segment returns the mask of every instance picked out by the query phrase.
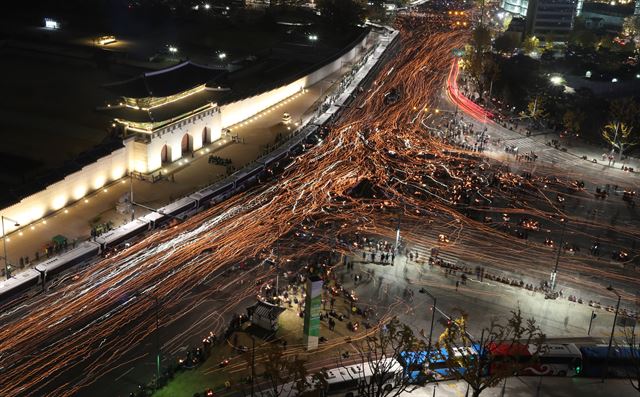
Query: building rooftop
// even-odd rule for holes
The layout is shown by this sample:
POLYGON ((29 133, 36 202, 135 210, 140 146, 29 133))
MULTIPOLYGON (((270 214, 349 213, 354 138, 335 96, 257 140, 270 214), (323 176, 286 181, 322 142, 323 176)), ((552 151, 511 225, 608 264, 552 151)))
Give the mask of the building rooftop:
POLYGON ((120 106, 103 109, 104 114, 113 119, 124 120, 136 123, 155 123, 154 128, 160 127, 164 124, 171 122, 172 120, 196 111, 209 104, 217 104, 228 94, 223 90, 206 88, 188 96, 175 101, 148 109, 138 109, 127 106, 120 106))
POLYGON ((626 4, 620 4, 612 5, 608 3, 585 2, 583 6, 583 12, 594 13, 606 15, 619 16, 628 16, 634 14, 634 6, 632 3, 626 4))
POLYGON ((217 69, 199 65, 187 61, 174 66, 157 71, 147 72, 128 80, 109 84, 104 86, 116 95, 123 97, 131 98, 168 97, 191 89, 204 84, 221 76, 226 73, 226 70, 217 69))
POLYGON ((28 41, 20 39, 5 40, 0 50, 0 74, 13 77, 0 80, 0 131, 3 136, 3 144, 0 149, 0 185, 4 188, 0 195, 0 207, 9 206, 97 160, 101 157, 122 146, 122 139, 116 135, 111 123, 117 118, 143 123, 167 122, 211 103, 222 105, 239 100, 276 87, 300 77, 338 57, 343 48, 360 39, 368 31, 361 31, 313 45, 292 44, 291 40, 275 44, 246 61, 234 72, 203 66, 193 62, 186 62, 155 72, 148 71, 158 63, 132 61, 124 54, 110 52, 96 47, 76 45, 68 41, 39 40, 30 36, 28 41), (102 110, 108 104, 118 104, 125 95, 136 97, 152 95, 170 96, 206 83, 206 88, 178 100, 146 110, 116 106, 102 110))

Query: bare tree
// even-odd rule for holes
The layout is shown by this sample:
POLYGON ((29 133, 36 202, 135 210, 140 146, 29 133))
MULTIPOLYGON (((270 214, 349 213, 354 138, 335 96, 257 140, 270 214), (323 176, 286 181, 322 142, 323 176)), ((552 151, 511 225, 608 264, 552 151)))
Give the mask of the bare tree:
MULTIPOLYGON (((305 393, 320 388, 323 383, 325 378, 322 371, 313 375, 309 375, 305 365, 307 361, 296 355, 287 355, 285 347, 279 344, 273 343, 269 343, 265 345, 265 350, 258 359, 261 362, 262 372, 253 380, 255 389, 265 395, 272 397, 292 397, 305 395, 305 393)), ((251 354, 244 354, 250 366, 253 358, 251 354)))
POLYGON ((604 140, 612 146, 613 148, 618 150, 619 159, 621 159, 623 153, 631 147, 637 145, 640 141, 638 136, 633 127, 618 121, 613 121, 604 126, 601 133, 604 140))
POLYGON ((630 328, 624 327, 624 339, 626 346, 622 346, 622 349, 628 349, 628 358, 626 352, 620 353, 622 354, 622 358, 626 363, 625 367, 626 371, 626 375, 632 386, 636 391, 640 392, 640 346, 635 331, 635 327, 630 328))
POLYGON ((444 362, 450 373, 458 379, 466 381, 473 392, 473 396, 478 397, 487 387, 495 387, 506 378, 519 373, 526 367, 536 363, 541 352, 545 337, 533 318, 524 319, 519 309, 511 312, 512 316, 504 323, 492 318, 489 327, 483 329, 479 340, 473 339, 467 331, 467 317, 464 313, 458 318, 450 322, 436 344, 435 354, 439 354, 438 361, 444 362), (498 345, 505 355, 493 356, 498 345))
MULTIPOLYGON (((418 387, 410 372, 402 369, 396 360, 390 360, 399 356, 403 352, 426 350, 425 342, 416 337, 412 329, 407 325, 394 318, 360 340, 351 343, 357 352, 355 362, 346 360, 350 357, 342 355, 339 363, 344 366, 351 365, 358 365, 359 374, 349 374, 352 378, 358 382, 358 396, 369 397, 396 397, 406 392, 410 393, 418 387), (365 376, 367 372, 372 376, 365 376)), ((406 368, 422 364, 419 360, 417 355, 409 355, 409 359, 403 363, 406 368)))

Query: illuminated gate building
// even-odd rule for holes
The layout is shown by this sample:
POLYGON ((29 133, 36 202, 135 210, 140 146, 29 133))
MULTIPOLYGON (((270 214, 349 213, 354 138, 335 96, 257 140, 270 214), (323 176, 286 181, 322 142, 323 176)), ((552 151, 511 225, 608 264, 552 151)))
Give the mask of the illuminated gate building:
POLYGON ((101 108, 112 117, 116 125, 120 125, 124 132, 125 142, 130 170, 141 173, 149 173, 161 169, 164 164, 173 162, 199 149, 204 145, 215 141, 221 138, 221 115, 218 103, 222 94, 229 90, 216 85, 227 73, 227 70, 213 69, 188 62, 184 62, 170 68, 158 71, 145 73, 132 79, 108 85, 108 89, 121 98, 120 102, 101 108))

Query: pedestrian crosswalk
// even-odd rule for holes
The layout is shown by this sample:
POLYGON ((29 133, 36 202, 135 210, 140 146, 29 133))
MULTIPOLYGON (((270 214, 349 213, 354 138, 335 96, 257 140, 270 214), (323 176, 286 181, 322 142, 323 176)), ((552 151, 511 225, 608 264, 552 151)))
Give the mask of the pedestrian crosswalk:
MULTIPOLYGON (((428 263, 429 259, 431 256, 432 248, 421 245, 415 245, 409 248, 409 252, 412 256, 414 262, 421 263, 428 263)), ((441 249, 437 249, 437 258, 447 263, 454 265, 460 265, 462 262, 458 257, 450 253, 445 252, 441 249)))

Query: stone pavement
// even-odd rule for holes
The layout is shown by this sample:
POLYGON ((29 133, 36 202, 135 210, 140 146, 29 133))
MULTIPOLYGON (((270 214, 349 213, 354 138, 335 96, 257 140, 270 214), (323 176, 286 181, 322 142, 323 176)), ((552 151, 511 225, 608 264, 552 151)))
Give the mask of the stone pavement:
MULTIPOLYGON (((603 160, 603 154, 609 155, 612 148, 604 146, 600 147, 586 142, 578 138, 562 138, 559 134, 547 129, 543 130, 536 130, 532 129, 531 139, 541 144, 545 145, 553 140, 557 140, 561 143, 558 150, 565 148, 567 153, 581 159, 584 155, 589 162, 596 158, 597 164, 624 172, 621 167, 629 167, 633 168, 635 172, 640 172, 640 159, 629 156, 624 156, 620 161, 617 153, 613 154, 614 159, 612 162, 607 159, 603 160)), ((517 128, 512 131, 526 137, 526 128, 531 128, 520 122, 517 128)), ((513 127, 512 123, 508 123, 509 126, 513 127)))
MULTIPOLYGON (((428 332, 430 325, 432 300, 425 294, 419 293, 419 288, 424 288, 437 298, 437 308, 449 316, 457 315, 460 309, 469 315, 469 333, 479 334, 482 328, 488 326, 492 318, 506 318, 511 311, 519 307, 525 317, 534 317, 539 325, 549 338, 586 338, 593 307, 564 300, 544 300, 544 295, 523 289, 499 284, 490 280, 479 281, 470 275, 465 286, 462 282, 457 289, 455 284, 459 277, 448 275, 440 267, 427 265, 409 261, 402 255, 395 258, 395 266, 358 261, 354 267, 354 274, 374 273, 371 282, 361 282, 356 286, 350 277, 345 277, 344 287, 355 290, 361 301, 370 301, 379 311, 398 299, 405 299, 404 313, 398 313, 402 320, 417 330, 424 329, 428 332), (404 298, 406 288, 414 291, 413 300, 404 298)), ((606 343, 613 323, 613 314, 603 310, 596 310, 597 316, 593 321, 590 335, 597 339, 599 343, 606 343)), ((437 322, 434 328, 434 335, 439 335, 445 328, 437 322)), ((621 337, 623 331, 619 327, 616 332, 616 336, 621 337)), ((435 317, 440 320, 444 315, 440 314, 435 317)), ((361 259, 356 256, 352 259, 356 261, 361 259)))

